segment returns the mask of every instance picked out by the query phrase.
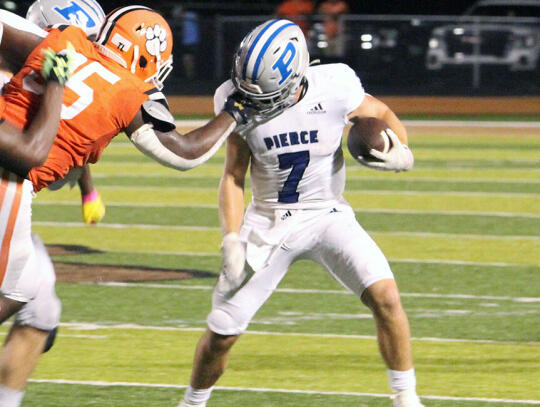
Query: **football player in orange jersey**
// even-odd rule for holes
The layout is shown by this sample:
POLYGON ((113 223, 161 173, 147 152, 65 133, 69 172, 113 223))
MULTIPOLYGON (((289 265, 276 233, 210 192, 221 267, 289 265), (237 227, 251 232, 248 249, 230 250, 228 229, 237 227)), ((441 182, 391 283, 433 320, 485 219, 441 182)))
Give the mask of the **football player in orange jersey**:
MULTIPOLYGON (((44 30, 47 27, 59 24, 76 25, 85 31, 89 39, 96 39, 106 14, 95 0, 35 0, 29 8, 25 18, 44 30)), ((106 212, 99 192, 94 186, 89 165, 85 166, 73 168, 65 178, 50 185, 48 189, 55 190, 60 189, 67 183, 72 187, 77 183, 81 192, 82 204, 82 216, 85 224, 95 224, 101 221, 106 212)))
MULTIPOLYGON (((64 26, 51 30, 45 38, 23 31, 10 28, 6 47, 0 51, 12 61, 20 61, 22 67, 6 87, 1 118, 16 128, 25 128, 43 97, 43 84, 37 73, 41 67, 41 51, 47 47, 58 53, 64 51, 66 40, 75 46, 71 79, 66 85, 58 132, 44 165, 32 169, 8 167, 11 172, 28 179, 36 192, 63 177, 74 167, 96 162, 111 139, 124 130, 137 148, 162 164, 181 170, 187 170, 203 163, 215 153, 226 138, 238 126, 248 126, 253 119, 261 120, 257 111, 235 94, 226 101, 224 111, 206 125, 183 136, 176 132, 173 118, 161 89, 165 78, 172 68, 172 36, 168 23, 156 12, 143 6, 130 6, 113 11, 106 19, 96 43, 89 41, 83 31, 74 26, 64 26)), ((0 215, 0 237, 3 241, 1 258, 7 259, 4 269, 5 275, 1 285, 2 299, 16 303, 0 321, 21 308, 6 342, 0 359, 0 405, 10 407, 19 406, 26 382, 37 361, 47 339, 48 329, 39 329, 38 324, 29 325, 25 319, 46 321, 48 327, 58 323, 59 308, 37 304, 54 298, 54 281, 46 284, 48 292, 41 296, 42 276, 38 267, 21 267, 35 257, 35 246, 30 242, 30 204, 14 216, 21 239, 9 236, 0 215), (19 261, 12 260, 14 251, 19 254, 19 261), (17 293, 12 290, 12 282, 17 282, 17 293), (34 283, 24 286, 25 280, 34 283)), ((31 195, 28 188, 22 191, 25 199, 31 195)), ((0 167, 5 167, 4 162, 0 161, 0 167)))

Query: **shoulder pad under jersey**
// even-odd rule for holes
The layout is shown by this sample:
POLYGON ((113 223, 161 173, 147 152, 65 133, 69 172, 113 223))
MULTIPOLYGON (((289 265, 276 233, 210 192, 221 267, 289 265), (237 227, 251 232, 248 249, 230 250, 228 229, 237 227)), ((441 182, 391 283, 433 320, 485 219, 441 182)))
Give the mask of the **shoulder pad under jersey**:
POLYGON ((160 132, 168 132, 173 130, 176 128, 175 121, 173 116, 168 109, 162 102, 161 100, 147 100, 142 104, 141 108, 142 118, 145 123, 150 123, 153 125, 154 129, 160 132))

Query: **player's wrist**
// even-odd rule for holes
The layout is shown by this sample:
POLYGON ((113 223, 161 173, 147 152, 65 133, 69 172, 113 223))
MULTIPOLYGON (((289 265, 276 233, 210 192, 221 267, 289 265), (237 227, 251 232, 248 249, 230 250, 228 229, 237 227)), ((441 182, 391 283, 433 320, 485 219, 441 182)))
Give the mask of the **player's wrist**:
POLYGON ((90 193, 82 195, 82 204, 95 201, 99 198, 99 194, 97 190, 97 189, 94 188, 90 193))
POLYGON ((222 241, 224 244, 230 242, 235 242, 240 240, 240 237, 238 233, 236 232, 226 232, 223 236, 222 241))

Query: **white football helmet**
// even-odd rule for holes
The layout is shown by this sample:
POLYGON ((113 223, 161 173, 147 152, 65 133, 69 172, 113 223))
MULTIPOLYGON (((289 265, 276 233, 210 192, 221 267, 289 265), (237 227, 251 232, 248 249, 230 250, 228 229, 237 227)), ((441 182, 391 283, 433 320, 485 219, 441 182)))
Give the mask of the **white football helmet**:
POLYGON ((295 103, 297 92, 304 78, 305 72, 309 64, 309 55, 305 38, 303 32, 297 24, 285 19, 278 19, 268 21, 258 26, 243 39, 234 57, 233 64, 232 80, 236 88, 257 105, 262 115, 271 116, 295 103))
POLYGON ((36 0, 27 11, 26 18, 41 28, 58 24, 66 24, 78 26, 85 31, 90 40, 95 40, 100 30, 102 24, 105 18, 105 13, 99 4, 94 0, 36 0))

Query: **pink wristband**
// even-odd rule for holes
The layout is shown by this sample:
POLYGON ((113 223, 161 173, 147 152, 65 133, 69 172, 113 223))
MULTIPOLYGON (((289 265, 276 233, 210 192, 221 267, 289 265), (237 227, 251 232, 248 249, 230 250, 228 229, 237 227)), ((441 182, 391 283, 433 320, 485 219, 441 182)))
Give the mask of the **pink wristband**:
POLYGON ((99 195, 97 189, 93 189, 93 191, 88 194, 82 196, 82 201, 83 205, 85 203, 96 201, 99 195))

